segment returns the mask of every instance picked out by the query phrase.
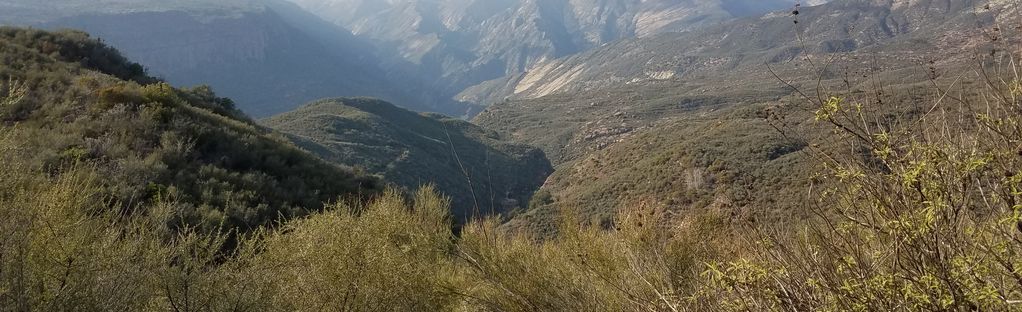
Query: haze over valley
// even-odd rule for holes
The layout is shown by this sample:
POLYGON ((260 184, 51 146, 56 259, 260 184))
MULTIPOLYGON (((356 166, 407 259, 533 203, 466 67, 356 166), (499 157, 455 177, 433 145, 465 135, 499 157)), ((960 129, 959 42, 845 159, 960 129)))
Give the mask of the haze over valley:
POLYGON ((1022 302, 1022 213, 1022 64, 1022 17, 1017 0, 11 0, 0 2, 0 310, 158 311, 1012 311, 1022 302))

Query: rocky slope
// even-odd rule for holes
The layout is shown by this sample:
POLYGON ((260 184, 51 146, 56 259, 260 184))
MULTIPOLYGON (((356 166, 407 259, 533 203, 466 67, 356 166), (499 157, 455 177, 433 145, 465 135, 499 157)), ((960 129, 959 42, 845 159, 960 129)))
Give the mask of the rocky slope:
POLYGON ((787 12, 773 13, 686 33, 669 33, 646 38, 621 41, 583 53, 540 63, 527 72, 490 82, 487 87, 469 90, 476 97, 499 101, 505 99, 537 98, 556 93, 569 94, 623 85, 650 84, 668 80, 681 81, 699 81, 733 74, 737 77, 767 71, 763 64, 790 63, 807 52, 825 63, 827 57, 850 52, 868 53, 876 52, 892 59, 923 63, 929 60, 943 60, 949 56, 961 56, 963 49, 972 49, 985 42, 998 15, 1004 16, 1012 14, 998 0, 990 10, 984 8, 987 1, 957 0, 884 1, 862 0, 843 0, 820 6, 802 8, 797 16, 787 12))
POLYGON ((803 143, 782 137, 765 119, 779 108, 800 119, 791 122, 807 132, 815 106, 793 92, 780 78, 816 97, 817 85, 827 92, 834 92, 865 101, 880 97, 893 108, 933 102, 931 79, 948 86, 976 60, 971 56, 997 54, 998 49, 1010 48, 1019 36, 1015 28, 1007 26, 1019 15, 999 1, 874 1, 846 0, 801 10, 799 15, 769 15, 682 34, 666 34, 615 43, 592 51, 540 64, 540 69, 509 79, 508 100, 490 107, 475 119, 478 124, 511 134, 513 139, 545 149, 557 170, 541 191, 533 210, 516 218, 513 224, 546 224, 557 207, 578 205, 597 221, 606 222, 622 205, 651 200, 680 210, 725 205, 736 211, 756 211, 758 203, 785 202, 808 177, 788 178, 797 173, 806 173, 804 160, 788 155, 803 143), (887 96, 889 90, 880 87, 902 89, 910 97, 900 102, 887 96))
POLYGON ((943 68, 969 61, 969 55, 994 51, 992 36, 1006 37, 1010 29, 999 26, 1018 14, 997 6, 998 2, 962 0, 885 1, 844 0, 820 6, 803 9, 798 16, 772 14, 686 34, 667 34, 641 39, 621 41, 589 52, 544 63, 532 72, 512 77, 504 101, 490 107, 475 119, 479 124, 510 133, 517 139, 546 148, 554 162, 569 161, 586 152, 580 147, 562 143, 591 141, 590 148, 609 143, 583 138, 602 137, 599 133, 625 132, 619 128, 637 128, 655 121, 688 114, 694 108, 776 100, 792 91, 778 77, 797 86, 815 88, 819 77, 826 82, 845 84, 843 80, 881 73, 892 78, 920 81, 947 73, 927 71, 928 67, 943 68), (571 140, 553 144, 548 131, 568 134, 571 140), (832 19, 842 19, 847 28, 833 26, 832 19))
POLYGON ((405 110, 379 100, 364 98, 340 98, 317 101, 290 112, 265 119, 263 124, 287 134, 294 142, 326 159, 346 166, 357 167, 378 175, 406 190, 414 190, 426 184, 433 184, 442 193, 452 198, 452 210, 458 220, 464 221, 473 216, 499 214, 525 207, 533 192, 540 187, 553 169, 541 150, 524 145, 511 143, 496 133, 460 120, 433 114, 419 114, 405 110))
POLYGON ((486 89, 492 82, 463 93, 466 88, 507 75, 524 72, 545 61, 582 52, 622 38, 644 37, 668 31, 686 31, 713 25, 741 16, 757 15, 764 12, 793 7, 790 0, 653 0, 454 0, 432 1, 410 0, 290 0, 327 20, 350 29, 358 36, 372 40, 384 51, 394 51, 391 71, 410 70, 420 75, 440 77, 434 87, 452 95, 460 93, 459 100, 484 103, 490 98, 480 95, 478 89, 486 89))

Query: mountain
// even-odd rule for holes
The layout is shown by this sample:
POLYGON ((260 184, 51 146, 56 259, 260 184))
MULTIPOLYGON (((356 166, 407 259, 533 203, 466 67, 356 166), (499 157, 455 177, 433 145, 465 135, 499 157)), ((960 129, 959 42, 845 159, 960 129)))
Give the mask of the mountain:
POLYGON ((477 116, 474 121, 486 127, 511 134, 514 139, 544 148, 555 164, 566 162, 611 144, 622 136, 672 118, 689 116, 700 109, 718 109, 729 106, 775 101, 793 92, 778 77, 796 86, 815 89, 819 77, 826 86, 847 84, 846 79, 877 75, 907 83, 925 81, 934 76, 945 77, 954 72, 929 72, 927 68, 951 68, 971 61, 970 54, 993 52, 994 31, 1019 13, 997 2, 961 0, 887 1, 841 0, 819 6, 803 8, 799 15, 771 14, 686 33, 673 33, 619 42, 576 55, 550 61, 525 74, 505 77, 509 87, 497 96, 505 99, 477 116))
POLYGON ((304 103, 318 98, 338 96, 376 96, 400 103, 409 103, 411 109, 438 112, 456 116, 468 115, 474 110, 471 106, 435 96, 418 81, 405 77, 389 78, 380 67, 372 47, 351 35, 349 31, 323 21, 288 2, 269 0, 202 1, 198 0, 166 1, 105 0, 101 2, 73 0, 44 1, 24 0, 0 1, 0 24, 31 26, 47 29, 72 28, 85 30, 106 42, 118 47, 127 56, 146 64, 150 73, 178 85, 208 84, 235 100, 243 111, 255 116, 266 116, 290 110, 304 103))
MULTIPOLYGON (((499 100, 471 122, 432 113, 415 113, 378 99, 341 97, 317 101, 269 119, 254 121, 208 87, 175 88, 85 32, 0 28, 0 307, 6 311, 301 311, 534 311, 1017 311, 1022 300, 1022 78, 1019 0, 836 0, 825 5, 610 43, 497 81, 477 95, 499 100), (414 195, 383 189, 382 181, 364 170, 386 177, 414 195), (456 202, 454 221, 448 200, 421 183, 433 182, 456 202), (474 213, 497 213, 501 216, 469 219, 474 213)), ((63 4, 77 11, 176 12, 201 19, 248 12, 244 2, 222 2, 227 8, 211 9, 197 2, 160 3, 147 8, 137 0, 80 0, 63 4)), ((386 80, 415 81, 417 76, 386 70, 386 80)), ((38 1, 39 16, 64 14, 38 1)))
POLYGON ((529 73, 508 77, 507 89, 497 97, 507 99, 483 111, 473 122, 508 134, 514 140, 542 148, 555 166, 555 172, 540 191, 533 207, 510 223, 515 226, 550 228, 550 217, 563 205, 584 207, 585 215, 603 223, 638 200, 666 203, 674 210, 726 206, 738 216, 750 211, 762 219, 788 216, 799 209, 783 209, 809 178, 805 160, 797 152, 808 144, 823 144, 808 137, 784 137, 767 118, 780 114, 793 116, 791 127, 812 133, 812 113, 817 109, 790 88, 794 85, 815 98, 819 87, 824 98, 831 92, 866 100, 883 96, 885 105, 903 110, 883 117, 893 119, 913 117, 930 98, 933 84, 951 84, 976 60, 970 56, 995 54, 1011 45, 1001 33, 1019 13, 1001 2, 956 0, 926 1, 873 1, 845 0, 801 9, 799 14, 770 14, 685 33, 673 33, 617 42, 583 53, 543 63, 529 73), (756 207, 767 202, 770 209, 756 207))
MULTIPOLYGON (((1012 13, 998 7, 983 9, 983 1, 959 0, 883 1, 843 0, 824 5, 802 8, 799 15, 782 12, 747 18, 686 33, 667 33, 645 38, 623 40, 586 52, 540 63, 527 72, 508 76, 490 83, 490 87, 471 90, 474 97, 496 102, 506 99, 536 98, 557 93, 569 94, 624 85, 656 84, 665 81, 687 81, 697 83, 708 81, 748 81, 747 76, 770 77, 764 65, 794 62, 803 53, 813 54, 818 62, 824 62, 828 56, 851 52, 876 53, 884 61, 896 64, 921 63, 931 60, 945 61, 949 58, 961 58, 963 49, 973 48, 985 41, 997 15, 1005 16, 1012 13)), ((840 58, 834 68, 844 65, 859 67, 868 65, 869 60, 859 59, 856 64, 840 58)), ((727 89, 733 87, 726 84, 719 84, 727 89)))
MULTIPOLYGON (((415 75, 439 78, 433 87, 453 96, 470 87, 498 78, 531 70, 542 62, 582 52, 623 38, 644 37, 670 31, 688 31, 717 24, 738 17, 758 15, 768 11, 792 8, 793 2, 786 0, 511 0, 449 0, 433 1, 411 0, 290 0, 327 20, 351 30, 357 36, 373 41, 383 54, 389 54, 390 71, 410 71, 415 75)), ((488 104, 485 98, 475 95, 478 91, 460 94, 459 100, 488 104)), ((476 88, 487 88, 492 82, 476 88)))
POLYGON ((364 98, 339 98, 313 102, 296 110, 263 120, 263 124, 286 134, 298 145, 321 156, 325 159, 342 165, 361 168, 407 190, 414 190, 428 184, 434 184, 437 190, 452 198, 452 208, 456 219, 464 221, 473 216, 505 213, 525 206, 534 191, 540 187, 552 170, 549 162, 542 151, 525 145, 510 143, 498 134, 461 120, 434 114, 418 114, 379 100, 364 98))
POLYGON ((67 171, 88 171, 103 188, 103 197, 90 199, 105 203, 116 214, 130 215, 149 211, 135 211, 139 207, 159 205, 171 208, 174 226, 187 226, 210 230, 223 226, 245 230, 321 210, 325 202, 380 193, 383 184, 377 178, 325 162, 295 147, 278 134, 258 125, 238 111, 230 99, 219 97, 208 88, 178 89, 145 74, 141 65, 129 61, 117 51, 81 32, 70 31, 52 32, 12 28, 0 28, 0 85, 0 95, 7 99, 0 108, 0 132, 10 144, 2 147, 11 166, 42 169, 51 179, 67 171))

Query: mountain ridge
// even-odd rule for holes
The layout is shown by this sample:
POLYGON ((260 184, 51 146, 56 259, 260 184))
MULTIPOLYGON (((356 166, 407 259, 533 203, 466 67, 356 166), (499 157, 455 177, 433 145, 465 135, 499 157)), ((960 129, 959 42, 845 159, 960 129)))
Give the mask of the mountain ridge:
POLYGON ((110 0, 111 6, 87 6, 85 2, 73 0, 43 3, 35 1, 18 0, 0 3, 0 23, 39 27, 46 29, 74 28, 83 29, 118 47, 128 56, 147 64, 151 73, 179 85, 209 84, 235 100, 240 108, 253 115, 266 116, 289 110, 314 99, 335 96, 372 96, 384 98, 420 111, 433 111, 455 116, 472 115, 477 110, 474 106, 440 97, 425 87, 418 77, 387 75, 379 66, 375 50, 343 28, 325 22, 289 2, 277 0, 243 0, 222 2, 194 1, 166 3, 162 1, 133 1, 110 0), (38 14, 53 7, 62 8, 51 14, 38 14))
POLYGON ((55 177, 67 171, 86 172, 95 176, 103 191, 100 201, 115 214, 149 213, 135 208, 159 203, 170 210, 174 220, 166 225, 181 228, 192 227, 210 230, 221 228, 244 231, 290 218, 300 217, 323 208, 325 202, 370 197, 383 190, 378 178, 323 161, 285 141, 279 134, 257 125, 234 107, 233 101, 218 96, 208 87, 178 89, 146 75, 140 65, 129 61, 113 49, 81 32, 52 32, 0 27, 0 76, 7 77, 0 85, 6 95, 20 89, 25 96, 0 107, 0 129, 13 141, 18 163, 28 168, 40 168, 55 177))
MULTIPOLYGON (((904 98, 889 97, 885 102, 897 107, 926 102, 926 85, 949 83, 975 60, 970 56, 1003 53, 1000 47, 1012 44, 992 35, 1019 14, 982 1, 874 1, 844 0, 802 9, 799 15, 779 14, 736 21, 723 32, 712 29, 620 41, 592 51, 550 62, 549 71, 527 79, 516 77, 524 86, 509 83, 505 94, 519 93, 492 105, 474 119, 477 124, 509 134, 514 140, 542 148, 554 164, 555 172, 540 191, 546 199, 511 221, 514 228, 536 226, 550 230, 549 218, 564 205, 580 205, 597 223, 612 220, 624 203, 653 198, 681 211, 724 205, 736 214, 745 215, 758 202, 784 203, 798 183, 789 183, 772 168, 788 167, 789 172, 807 172, 791 167, 805 161, 789 157, 780 162, 765 156, 777 151, 797 150, 798 144, 773 136, 750 142, 742 136, 758 136, 778 131, 766 119, 782 112, 798 117, 788 126, 810 130, 813 108, 792 88, 799 88, 816 97, 816 90, 841 90, 867 99, 878 82, 898 91, 904 98), (850 31, 826 22, 835 18, 840 25, 874 25, 850 31), (774 198, 757 195, 765 180, 770 195, 774 198), (719 137, 705 137, 693 127, 719 137), (708 190, 688 185, 711 185, 708 190), (764 36, 773 31, 788 35, 764 36), (847 39, 853 45, 839 44, 847 39)), ((911 111, 889 117, 913 115, 911 111)))
POLYGON ((410 194, 424 185, 434 185, 437 191, 452 198, 452 212, 457 220, 464 222, 474 217, 500 215, 525 208, 534 191, 540 187, 552 170, 549 162, 541 150, 528 146, 509 142, 501 135, 461 120, 436 114, 411 112, 381 100, 369 98, 332 98, 312 102, 293 111, 261 120, 262 124, 286 134, 296 144, 330 161, 346 166, 359 168, 382 177, 410 194))
MULTIPOLYGON (((442 78, 431 86, 453 97, 469 88, 494 79, 527 71, 544 61, 579 53, 623 38, 642 37, 664 32, 693 30, 741 16, 756 15, 763 12, 790 8, 794 4, 786 0, 751 1, 747 0, 702 1, 682 0, 639 1, 635 0, 567 0, 543 1, 521 0, 485 1, 464 0, 426 1, 413 0, 377 1, 355 0, 291 0, 328 21, 352 30, 354 34, 372 41, 384 51, 393 51, 390 61, 397 71, 410 71, 415 75, 442 78)), ((456 100, 475 101, 480 97, 460 96, 456 100)))
MULTIPOLYGON (((945 39, 931 37, 955 31, 958 40, 986 35, 964 36, 957 29, 983 30, 983 27, 960 25, 970 20, 988 26, 993 15, 1011 13, 982 10, 981 1, 946 0, 892 1, 840 0, 817 6, 803 7, 797 16, 784 12, 742 19, 722 25, 684 33, 667 33, 652 37, 623 40, 586 52, 545 62, 524 73, 505 77, 465 91, 458 98, 497 103, 506 99, 521 99, 536 98, 556 93, 575 93, 624 84, 640 84, 668 80, 691 80, 708 79, 737 72, 737 76, 765 72, 765 65, 791 62, 804 51, 824 59, 828 54, 872 50, 911 53, 911 49, 897 48, 901 41, 913 40, 938 45, 945 39), (927 34, 931 38, 911 38, 918 30, 933 30, 927 34)), ((970 45, 961 43, 933 47, 933 51, 955 56, 950 49, 970 45)), ((943 59, 947 57, 934 55, 932 59, 943 59)), ((921 53, 910 57, 917 58, 924 57, 921 53)))

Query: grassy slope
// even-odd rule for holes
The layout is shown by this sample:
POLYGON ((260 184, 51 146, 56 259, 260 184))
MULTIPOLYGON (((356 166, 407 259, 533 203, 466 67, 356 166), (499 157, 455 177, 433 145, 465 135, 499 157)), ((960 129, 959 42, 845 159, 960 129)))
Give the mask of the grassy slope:
POLYGON ((452 197, 455 215, 463 219, 478 210, 482 213, 502 213, 523 206, 552 170, 544 154, 539 150, 525 145, 509 143, 496 133, 457 119, 431 114, 420 114, 405 110, 383 101, 365 98, 346 98, 317 101, 291 112, 266 119, 263 124, 287 134, 301 146, 339 164, 362 168, 379 175, 405 189, 414 190, 425 184, 435 184, 442 193, 452 197))
POLYGON ((272 132, 257 125, 235 109, 229 99, 219 98, 207 88, 176 89, 147 77, 138 65, 125 60, 118 52, 78 32, 50 32, 4 28, 0 32, 0 77, 5 77, 5 90, 13 84, 23 85, 28 93, 23 99, 0 109, 0 126, 15 129, 28 164, 56 173, 75 164, 91 167, 104 178, 102 184, 113 205, 125 209, 160 200, 174 202, 178 223, 205 226, 225 225, 246 228, 266 224, 279 218, 305 214, 323 207, 323 202, 358 193, 371 194, 377 192, 379 184, 375 179, 322 161, 294 147, 272 132))

